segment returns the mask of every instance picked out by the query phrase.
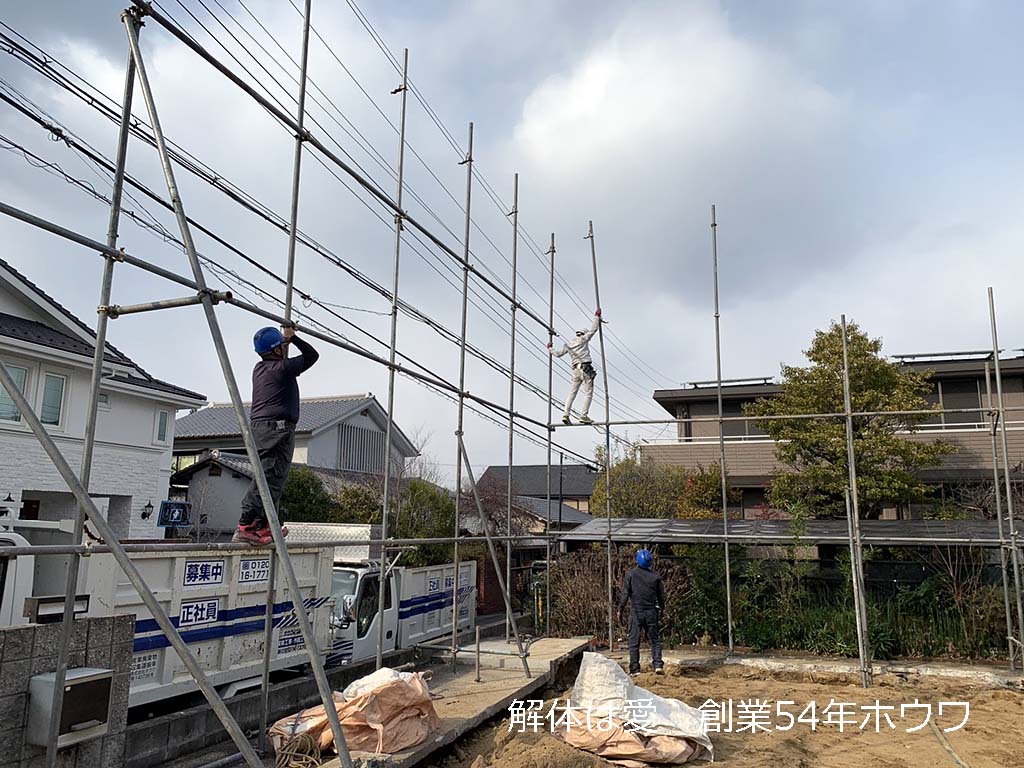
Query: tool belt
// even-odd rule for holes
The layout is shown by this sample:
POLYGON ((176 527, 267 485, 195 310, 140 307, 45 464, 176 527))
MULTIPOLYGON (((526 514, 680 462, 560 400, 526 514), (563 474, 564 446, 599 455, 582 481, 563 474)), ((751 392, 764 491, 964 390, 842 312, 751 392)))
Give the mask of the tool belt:
POLYGON ((575 367, 581 370, 585 377, 591 380, 597 379, 596 378, 597 373, 591 362, 585 362, 587 363, 577 364, 575 367))

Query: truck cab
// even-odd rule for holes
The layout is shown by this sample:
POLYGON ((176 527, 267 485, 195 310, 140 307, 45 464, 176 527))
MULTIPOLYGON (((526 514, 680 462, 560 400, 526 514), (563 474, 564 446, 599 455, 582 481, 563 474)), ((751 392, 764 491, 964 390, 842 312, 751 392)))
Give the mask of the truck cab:
MULTIPOLYGON (((415 568, 393 566, 386 574, 385 600, 383 614, 379 610, 380 562, 364 561, 360 563, 334 562, 331 594, 335 606, 332 621, 334 640, 328 663, 345 665, 373 658, 376 654, 380 620, 384 622, 383 654, 403 649, 451 632, 452 597, 455 593, 453 564, 415 568)), ((475 623, 476 562, 461 563, 458 592, 460 629, 471 629, 475 623)))
POLYGON ((382 617, 379 611, 379 591, 380 563, 364 562, 358 564, 336 563, 333 570, 331 595, 335 606, 332 621, 335 631, 333 652, 328 658, 328 663, 345 664, 375 656, 381 617, 384 622, 384 654, 397 649, 398 612, 394 597, 397 588, 398 570, 393 568, 389 575, 385 591, 385 605, 382 617))

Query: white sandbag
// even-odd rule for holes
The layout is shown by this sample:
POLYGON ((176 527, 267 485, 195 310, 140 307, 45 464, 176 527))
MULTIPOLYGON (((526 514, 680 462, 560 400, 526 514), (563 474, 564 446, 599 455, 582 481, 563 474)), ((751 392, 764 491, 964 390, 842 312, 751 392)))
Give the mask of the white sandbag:
POLYGON ((370 674, 358 679, 345 688, 342 694, 346 701, 350 701, 364 694, 374 690, 395 680, 402 680, 408 682, 412 677, 414 673, 404 672, 398 672, 392 669, 384 667, 370 674))
POLYGON ((616 662, 599 654, 586 652, 583 657, 572 695, 572 705, 574 709, 583 709, 598 717, 612 716, 621 718, 628 709, 642 705, 644 712, 643 728, 647 734, 680 737, 696 743, 708 750, 706 758, 711 760, 713 748, 703 719, 699 710, 674 699, 666 699, 635 685, 632 680, 616 662))

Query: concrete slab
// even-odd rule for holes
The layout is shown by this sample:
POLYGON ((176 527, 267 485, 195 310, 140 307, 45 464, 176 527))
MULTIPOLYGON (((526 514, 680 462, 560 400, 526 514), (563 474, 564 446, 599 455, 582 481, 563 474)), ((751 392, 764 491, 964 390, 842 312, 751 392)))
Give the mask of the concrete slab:
MULTIPOLYGON (((443 725, 432 739, 412 750, 393 755, 375 755, 368 753, 352 753, 354 763, 362 768, 409 768, 483 723, 507 709, 515 699, 523 700, 542 690, 568 669, 574 673, 576 664, 590 643, 588 638, 574 639, 541 639, 531 646, 529 659, 531 678, 526 680, 518 656, 481 655, 481 682, 475 682, 475 659, 472 653, 460 654, 458 667, 453 671, 448 667, 436 667, 430 684, 431 692, 440 697, 433 703, 443 725)), ((486 641, 481 645, 490 649, 516 651, 515 643, 508 645, 502 640, 486 641)), ((340 761, 336 758, 324 764, 322 768, 340 768, 340 761)))
MULTIPOLYGON (((667 666, 699 667, 732 664, 768 671, 807 672, 860 675, 859 660, 795 654, 735 654, 729 657, 722 648, 689 648, 665 651, 662 656, 667 666)), ((1021 671, 1011 672, 1005 667, 981 664, 904 660, 876 662, 872 665, 874 675, 892 674, 900 677, 929 676, 959 679, 987 686, 1019 689, 1024 688, 1024 675, 1021 671)), ((618 651, 605 654, 624 664, 628 661, 628 652, 618 651)), ((646 669, 650 666, 649 652, 641 652, 641 663, 646 669)))

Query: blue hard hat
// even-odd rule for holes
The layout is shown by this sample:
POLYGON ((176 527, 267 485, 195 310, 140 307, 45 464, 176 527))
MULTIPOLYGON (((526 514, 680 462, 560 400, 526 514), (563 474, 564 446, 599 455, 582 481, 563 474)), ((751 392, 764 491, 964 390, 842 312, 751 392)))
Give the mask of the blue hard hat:
POLYGON ((636 555, 636 561, 638 566, 643 569, 649 569, 653 560, 651 552, 646 549, 640 549, 636 555))
POLYGON ((256 353, 262 355, 267 353, 279 346, 284 342, 284 337, 281 331, 274 327, 265 327, 256 332, 254 336, 254 348, 256 353))

